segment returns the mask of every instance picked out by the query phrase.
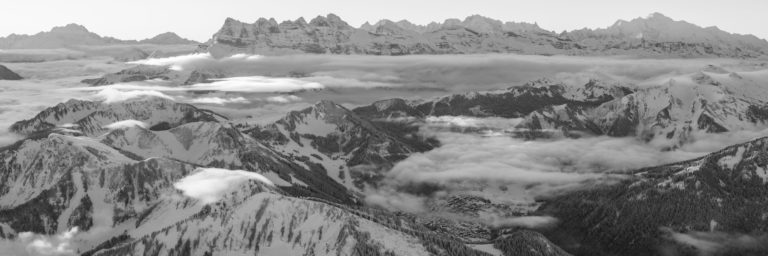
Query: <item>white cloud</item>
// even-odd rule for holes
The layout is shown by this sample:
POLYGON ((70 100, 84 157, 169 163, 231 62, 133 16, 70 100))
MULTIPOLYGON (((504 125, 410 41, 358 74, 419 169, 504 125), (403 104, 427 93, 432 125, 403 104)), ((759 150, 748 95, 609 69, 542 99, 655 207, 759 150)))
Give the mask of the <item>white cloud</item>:
POLYGON ((562 184, 600 178, 604 171, 624 171, 666 162, 672 162, 691 158, 699 155, 685 152, 662 152, 633 138, 591 137, 592 138, 527 141, 506 137, 482 137, 468 134, 448 133, 437 133, 437 137, 443 145, 426 153, 415 154, 394 166, 389 175, 392 179, 414 182, 443 182, 477 180, 490 180, 524 184, 542 183, 553 184, 562 184))
POLYGON ((289 78, 278 78, 259 76, 251 76, 247 77, 235 77, 219 79, 215 79, 213 83, 204 83, 192 85, 189 89, 194 90, 214 90, 228 92, 290 92, 302 90, 312 90, 325 88, 325 86, 319 83, 304 81, 299 79, 289 78))
POLYGON ((145 97, 158 97, 173 100, 173 98, 161 92, 152 90, 139 90, 123 91, 111 88, 106 88, 108 89, 103 89, 94 95, 95 98, 103 101, 108 104, 118 102, 125 101, 131 99, 145 97))
POLYGON ((121 121, 115 122, 111 124, 107 125, 104 126, 104 128, 112 130, 119 129, 135 127, 147 128, 147 124, 143 122, 135 120, 123 120, 121 121))
POLYGON ((293 95, 278 95, 280 96, 275 96, 269 97, 266 99, 268 102, 277 103, 288 103, 292 102, 301 101, 302 99, 303 98, 293 95))
POLYGON ((202 98, 197 98, 193 99, 189 102, 193 103, 208 104, 214 104, 221 105, 233 103, 251 103, 246 98, 242 97, 223 98, 217 97, 200 97, 202 98))
POLYGON ((377 206, 386 209, 395 209, 406 212, 417 213, 423 212, 426 210, 424 206, 425 198, 405 193, 398 192, 391 188, 384 188, 381 190, 370 190, 365 198, 366 204, 377 206))
POLYGON ((161 58, 152 58, 130 62, 128 64, 138 64, 160 66, 167 66, 172 69, 177 71, 188 70, 192 70, 200 68, 204 69, 211 68, 223 68, 251 63, 261 60, 262 56, 258 55, 236 54, 229 57, 218 59, 213 58, 209 53, 196 53, 192 54, 161 58))
POLYGON ((262 56, 260 55, 237 54, 236 54, 229 57, 223 58, 223 61, 254 61, 262 59, 262 56))
POLYGON ((160 66, 168 66, 174 70, 184 70, 195 64, 200 63, 206 62, 215 60, 207 53, 201 53, 199 54, 195 54, 185 55, 163 58, 152 58, 130 62, 128 64, 138 64, 160 66))
POLYGON ((185 177, 174 184, 174 187, 182 191, 187 196, 200 200, 205 203, 211 203, 219 200, 222 196, 231 191, 239 185, 249 180, 256 180, 273 187, 273 183, 268 179, 257 173, 240 170, 231 170, 215 168, 198 168, 195 173, 185 177))
POLYGON ((210 79, 214 82, 208 83, 201 83, 188 86, 172 86, 168 81, 156 80, 152 80, 137 82, 121 83, 109 85, 107 90, 102 87, 79 87, 69 89, 75 91, 99 91, 99 95, 103 98, 107 96, 112 96, 116 100, 122 99, 119 94, 115 96, 111 94, 126 93, 135 93, 159 95, 169 98, 171 97, 160 92, 213 91, 225 92, 256 93, 270 93, 291 92, 309 90, 317 90, 326 88, 323 84, 294 78, 280 78, 261 76, 248 76, 244 77, 233 77, 218 79, 210 79))

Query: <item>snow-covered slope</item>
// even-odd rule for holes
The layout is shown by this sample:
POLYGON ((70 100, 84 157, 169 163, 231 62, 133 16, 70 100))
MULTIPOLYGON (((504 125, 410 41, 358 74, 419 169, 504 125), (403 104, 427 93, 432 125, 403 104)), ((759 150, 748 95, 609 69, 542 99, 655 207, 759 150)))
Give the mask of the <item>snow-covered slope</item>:
POLYGON ((172 183, 193 170, 195 166, 172 160, 156 158, 142 160, 133 158, 94 139, 85 137, 75 137, 53 133, 44 138, 26 140, 0 152, 3 160, 0 169, 3 183, 0 198, 0 221, 6 226, 4 234, 17 234, 21 232, 33 232, 41 234, 53 234, 66 231, 76 226, 81 232, 104 232, 103 236, 97 236, 82 243, 83 248, 95 245, 109 238, 110 230, 123 225, 132 225, 142 212, 153 207, 155 203, 174 191, 172 183))
MULTIPOLYGON (((320 255, 372 255, 367 253, 379 253, 390 252, 394 255, 431 255, 416 237, 383 226, 350 213, 344 209, 319 202, 289 197, 267 191, 251 192, 252 188, 248 188, 224 199, 187 219, 183 219, 177 223, 114 248, 95 253, 95 255, 145 255, 150 252, 159 255, 320 255)), ((253 181, 245 187, 254 187, 253 181)))
POLYGON ((144 158, 163 157, 206 166, 215 166, 232 168, 241 167, 242 163, 239 159, 240 151, 246 148, 247 144, 255 144, 256 142, 234 130, 216 122, 194 122, 181 125, 165 131, 154 131, 138 126, 131 126, 120 129, 114 129, 100 139, 103 143, 112 147, 135 154, 144 158))
POLYGON ((273 124, 262 127, 246 128, 245 132, 257 139, 265 142, 270 147, 284 155, 291 157, 292 161, 305 165, 309 169, 323 174, 353 190, 362 189, 365 183, 379 176, 378 169, 391 167, 395 162, 403 159, 412 153, 431 149, 432 145, 417 138, 406 139, 404 134, 391 131, 359 116, 346 108, 330 101, 321 101, 313 106, 303 110, 290 112, 287 116, 273 124))

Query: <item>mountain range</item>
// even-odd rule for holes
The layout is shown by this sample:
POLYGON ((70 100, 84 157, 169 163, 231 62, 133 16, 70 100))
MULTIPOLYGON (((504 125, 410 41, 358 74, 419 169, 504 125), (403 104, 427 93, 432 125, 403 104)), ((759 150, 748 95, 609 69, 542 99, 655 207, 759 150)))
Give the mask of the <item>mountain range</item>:
MULTIPOLYGON (((321 101, 305 109, 293 111, 273 123, 252 126, 204 109, 153 95, 116 102, 72 100, 53 106, 26 120, 15 123, 10 130, 27 138, 0 150, 0 210, 0 234, 7 239, 16 239, 22 231, 52 235, 75 228, 95 238, 76 242, 76 249, 85 255, 209 255, 239 253, 256 254, 379 255, 657 255, 661 249, 686 255, 695 254, 698 248, 673 237, 720 234, 748 234, 755 244, 716 246, 716 252, 735 252, 739 255, 763 255, 768 249, 759 245, 765 236, 764 200, 759 196, 766 188, 765 138, 735 145, 698 158, 660 166, 629 170, 631 177, 616 183, 591 186, 575 192, 540 199, 524 207, 492 201, 479 191, 428 202, 435 214, 425 215, 394 211, 364 204, 366 190, 378 187, 389 169, 404 159, 439 148, 442 142, 419 131, 418 123, 434 118, 456 116, 514 118, 521 121, 513 129, 497 131, 508 136, 526 138, 612 136, 664 144, 671 150, 689 144, 694 134, 717 134, 768 126, 764 89, 738 74, 721 67, 707 66, 694 74, 660 86, 637 86, 594 79, 574 86, 546 78, 503 89, 457 94, 422 100, 387 99, 351 109, 330 101, 321 101), (470 220, 493 210, 512 216, 553 216, 560 221, 554 229, 496 227, 470 220), (215 198, 190 196, 184 183, 197 177, 241 182, 230 184, 215 198), (439 213, 457 214, 470 217, 457 219, 439 213), (243 175, 238 179, 227 179, 228 175, 243 175)), ((430 188, 405 188, 404 193, 418 194, 430 188)))
POLYGON ((367 23, 358 28, 352 26, 336 15, 319 16, 307 22, 303 17, 293 21, 278 22, 274 19, 259 18, 255 23, 246 23, 229 18, 209 42, 209 51, 215 56, 227 56, 238 53, 259 54, 309 53, 332 54, 360 54, 383 55, 502 53, 536 54, 547 55, 557 54, 574 55, 623 55, 681 57, 729 57, 744 58, 764 56, 768 51, 768 41, 749 35, 732 34, 713 27, 703 28, 684 21, 677 21, 658 13, 654 13, 645 18, 639 18, 628 21, 621 20, 604 29, 585 29, 559 33, 544 30, 535 24, 504 22, 477 15, 470 16, 463 20, 449 19, 442 23, 431 23, 425 26, 416 25, 404 20, 396 22, 383 20, 373 24, 367 23))
MULTIPOLYGON (((224 57, 239 53, 256 54, 293 54, 298 53, 331 54, 403 55, 414 54, 458 54, 507 53, 549 55, 622 55, 652 57, 717 57, 750 58, 765 56, 768 51, 768 41, 749 35, 732 34, 715 27, 702 27, 683 21, 674 20, 659 13, 654 13, 649 16, 628 21, 620 20, 607 28, 574 30, 557 33, 543 29, 536 24, 499 21, 478 15, 469 16, 463 20, 449 19, 441 23, 434 22, 427 25, 417 25, 405 20, 398 21, 382 20, 373 24, 366 23, 359 27, 352 26, 334 14, 319 16, 308 21, 303 18, 292 21, 279 22, 274 19, 259 18, 253 23, 246 23, 228 17, 221 28, 203 46, 215 57, 224 57)), ((121 40, 110 37, 102 37, 77 24, 71 24, 33 35, 11 35, 0 39, 0 49, 41 49, 128 44, 184 45, 198 43, 169 32, 144 40, 121 40)))
POLYGON ((32 35, 22 35, 12 34, 6 37, 0 38, 0 49, 47 49, 66 48, 82 46, 95 46, 106 45, 129 44, 158 44, 163 45, 186 44, 198 44, 197 42, 182 38, 171 32, 167 32, 148 39, 140 40, 122 40, 111 37, 103 37, 90 31, 82 25, 74 24, 67 25, 53 28, 50 31, 42 32, 32 35))
MULTIPOLYGON (((246 252, 270 255, 277 253, 312 253, 318 255, 425 255, 488 255, 460 242, 459 238, 433 231, 408 217, 360 205, 358 182, 370 182, 365 172, 349 171, 349 166, 396 161, 410 153, 430 149, 432 144, 420 144, 356 116, 352 111, 331 102, 322 102, 305 110, 290 113, 283 119, 263 129, 229 126, 223 117, 211 112, 161 98, 147 97, 116 103, 93 102, 72 100, 47 109, 31 119, 18 122, 10 129, 28 135, 27 139, 1 149, 4 186, 0 196, 0 219, 3 237, 14 238, 21 232, 52 234, 76 227, 83 232, 100 232, 98 237, 78 245, 78 252, 87 255, 112 255, 116 253, 135 255, 158 252, 162 255, 246 252), (258 181, 245 182, 230 189, 213 204, 193 199, 184 199, 173 186, 185 177, 200 175, 210 168, 242 169, 269 178, 270 184, 258 181)), ((543 237, 531 243, 544 250, 555 247, 543 237)))
MULTIPOLYGON (((515 143, 532 155, 536 144, 599 138, 627 140, 671 155, 707 138, 768 129, 768 91, 760 80, 763 71, 737 69, 727 65, 708 65, 687 73, 677 72, 657 84, 637 84, 594 78, 579 82, 543 78, 492 90, 476 90, 427 98, 387 98, 353 107, 325 99, 282 115, 278 120, 253 124, 199 105, 178 102, 168 95, 138 92, 120 99, 98 100, 69 99, 10 125, 9 132, 21 139, 0 149, 0 250, 8 243, 21 243, 26 252, 54 240, 63 254, 94 255, 516 255, 527 256, 612 255, 768 255, 768 136, 668 162, 618 170, 591 162, 586 173, 571 170, 577 163, 554 154, 548 157, 561 165, 546 174, 600 176, 600 181, 587 181, 522 201, 502 200, 539 185, 512 180, 500 187, 458 175, 458 187, 450 187, 449 182, 409 180, 401 184, 388 183, 397 166, 410 160, 424 163, 454 160, 423 157, 451 144, 430 129, 437 119, 503 120, 505 127, 448 123, 434 129, 441 133, 515 143), (392 191, 401 207, 417 197, 424 209, 409 211, 372 202, 371 195, 392 191)), ((263 18, 250 25, 230 18, 207 44, 210 55, 299 53, 396 55, 496 53, 754 58, 768 54, 768 42, 753 36, 738 35, 674 20, 660 14, 616 23, 608 28, 554 33, 532 24, 495 21, 478 15, 423 25, 385 20, 355 28, 333 14, 312 19, 280 22, 263 18)), ((126 44, 194 44, 169 32, 143 41, 125 41, 97 35, 75 24, 30 36, 11 36, 0 40, 0 47, 58 48, 126 44)), ((235 68, 184 70, 170 66, 140 65, 82 82, 95 86, 158 79, 183 87, 232 76, 235 68)), ((0 79, 22 79, 17 74, 0 65, 0 79)), ((508 171, 504 164, 477 172, 508 171)), ((334 92, 330 88, 287 93, 334 92)), ((546 163, 527 163, 532 170, 546 163)), ((460 154, 481 154, 462 148, 460 154)))

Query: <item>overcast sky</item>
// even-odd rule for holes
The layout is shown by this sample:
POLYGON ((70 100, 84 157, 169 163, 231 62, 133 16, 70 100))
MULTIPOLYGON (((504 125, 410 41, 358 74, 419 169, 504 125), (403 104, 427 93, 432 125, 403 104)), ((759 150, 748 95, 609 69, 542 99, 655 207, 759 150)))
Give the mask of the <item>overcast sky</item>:
POLYGON ((373 22, 385 18, 394 20, 407 19, 418 24, 478 14, 505 21, 537 22, 542 28, 559 32, 586 27, 592 28, 609 26, 619 19, 627 20, 638 17, 644 17, 653 12, 660 12, 677 20, 685 20, 701 26, 717 26, 726 31, 743 34, 752 34, 768 39, 768 17, 765 13, 768 8, 768 0, 736 0, 722 1, 700 0, 633 0, 629 1, 611 0, 484 0, 461 1, 447 0, 390 0, 382 1, 342 0, 327 1, 313 0, 264 1, 260 0, 218 0, 212 1, 190 0, 124 0, 120 1, 88 0, 4 0, 0 7, 0 37, 13 33, 30 34, 48 30, 52 27, 72 23, 78 23, 99 34, 124 39, 144 39, 163 32, 172 31, 186 38, 204 41, 219 29, 226 16, 251 23, 260 17, 273 17, 280 21, 288 19, 293 20, 301 16, 309 19, 321 14, 335 13, 355 27, 367 21, 373 22))

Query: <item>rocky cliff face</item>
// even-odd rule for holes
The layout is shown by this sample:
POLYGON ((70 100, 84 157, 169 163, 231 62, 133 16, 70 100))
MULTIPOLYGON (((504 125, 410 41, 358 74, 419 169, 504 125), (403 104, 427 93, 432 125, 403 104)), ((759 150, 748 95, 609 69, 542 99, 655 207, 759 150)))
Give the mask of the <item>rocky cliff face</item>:
POLYGON ((336 15, 320 16, 307 22, 303 19, 278 23, 275 19, 260 19, 255 23, 249 24, 228 18, 222 27, 212 38, 209 50, 214 56, 221 57, 239 53, 262 54, 305 53, 336 54, 361 54, 384 55, 498 53, 592 55, 613 55, 617 54, 649 56, 688 57, 756 57, 768 54, 768 42, 753 36, 731 34, 713 27, 704 28, 682 21, 676 21, 657 13, 645 18, 639 18, 629 22, 620 21, 608 28, 592 30, 586 29, 558 34, 542 29, 535 24, 504 22, 476 15, 468 17, 464 20, 450 19, 442 23, 432 23, 426 26, 415 25, 407 21, 396 22, 383 20, 372 25, 368 22, 359 28, 352 27, 336 15))

